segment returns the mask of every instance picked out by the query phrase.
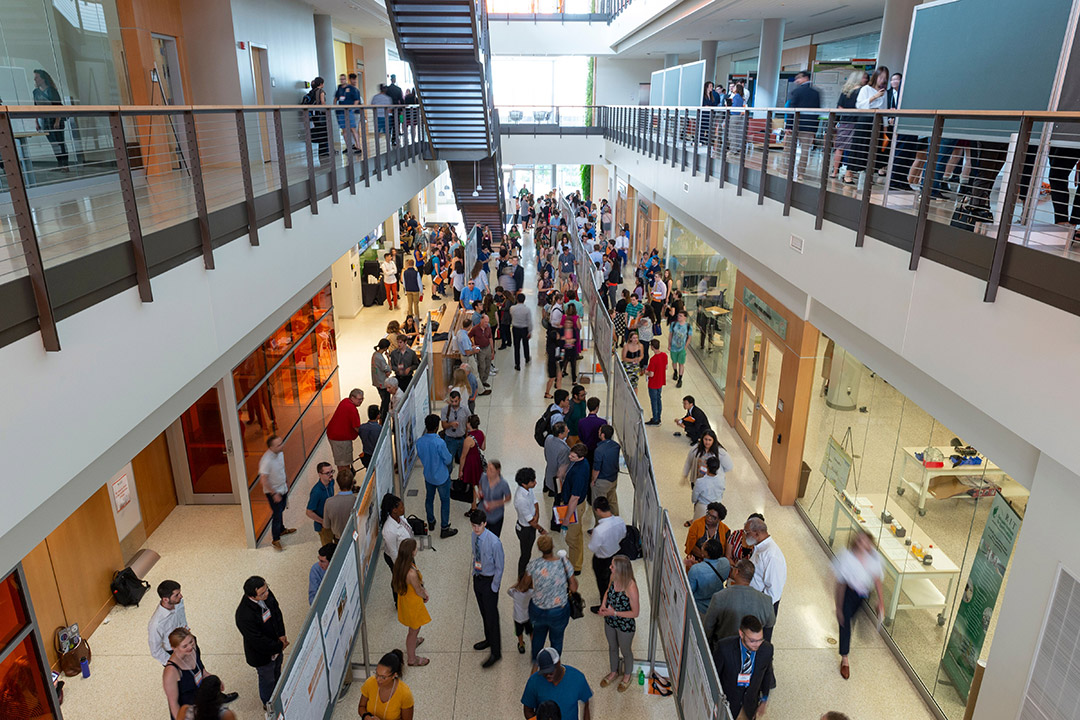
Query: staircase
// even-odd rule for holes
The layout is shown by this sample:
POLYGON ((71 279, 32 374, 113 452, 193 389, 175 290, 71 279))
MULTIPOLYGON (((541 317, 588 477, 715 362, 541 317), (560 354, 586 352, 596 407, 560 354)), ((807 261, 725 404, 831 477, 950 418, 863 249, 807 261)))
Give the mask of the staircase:
POLYGON ((497 243, 502 238, 504 207, 498 148, 499 134, 491 97, 490 53, 485 5, 471 0, 387 0, 387 10, 402 59, 410 63, 432 150, 436 158, 447 162, 458 207, 462 213, 467 233, 475 224, 489 225, 497 243))

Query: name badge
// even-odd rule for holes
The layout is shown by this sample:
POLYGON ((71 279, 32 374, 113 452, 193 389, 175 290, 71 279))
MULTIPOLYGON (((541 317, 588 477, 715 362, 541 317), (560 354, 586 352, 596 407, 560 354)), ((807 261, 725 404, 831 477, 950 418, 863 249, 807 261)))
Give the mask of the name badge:
POLYGON ((271 611, 267 608, 262 611, 262 621, 265 622, 269 621, 271 617, 271 611))
POLYGON ((747 673, 739 673, 737 677, 737 685, 740 687, 747 687, 750 682, 751 674, 747 673))
POLYGON ((200 686, 203 679, 203 671, 199 668, 194 674, 194 678, 196 686, 200 686))
POLYGON ((482 568, 482 564, 481 561, 477 560, 475 561, 474 562, 474 569, 476 572, 480 572, 482 568))

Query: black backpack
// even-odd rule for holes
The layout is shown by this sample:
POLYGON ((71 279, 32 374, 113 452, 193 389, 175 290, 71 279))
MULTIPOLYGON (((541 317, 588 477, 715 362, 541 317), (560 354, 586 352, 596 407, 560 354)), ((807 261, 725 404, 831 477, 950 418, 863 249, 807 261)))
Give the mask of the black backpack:
POLYGON ((641 539, 639 530, 635 527, 631 525, 626 525, 626 534, 619 544, 619 554, 626 556, 631 561, 638 559, 642 557, 641 539))
POLYGON ((130 567, 129 567, 115 573, 110 586, 113 597, 117 604, 124 606, 138 606, 143 596, 150 587, 149 583, 138 578, 130 567))
POLYGON ((554 408, 549 407, 537 421, 534 426, 534 439, 540 447, 544 447, 546 438, 550 431, 550 423, 554 408))

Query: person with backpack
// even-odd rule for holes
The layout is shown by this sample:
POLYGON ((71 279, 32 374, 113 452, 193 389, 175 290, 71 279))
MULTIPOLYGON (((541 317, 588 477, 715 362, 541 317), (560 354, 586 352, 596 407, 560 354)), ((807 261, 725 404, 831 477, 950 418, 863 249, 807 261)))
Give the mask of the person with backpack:
MULTIPOLYGON (((322 110, 312 110, 307 113, 307 120, 310 124, 312 141, 318 148, 318 156, 320 160, 328 159, 330 154, 329 143, 329 138, 326 113, 322 110)), ((301 100, 301 105, 323 106, 327 105, 324 78, 318 76, 313 79, 309 92, 305 94, 301 100)))
POLYGON ((611 559, 620 552, 621 543, 627 533, 627 526, 622 518, 614 514, 607 498, 600 495, 592 500, 592 506, 597 522, 591 533, 588 545, 589 550, 593 553, 592 566, 596 580, 600 602, 590 608, 593 613, 598 614, 611 578, 611 559))

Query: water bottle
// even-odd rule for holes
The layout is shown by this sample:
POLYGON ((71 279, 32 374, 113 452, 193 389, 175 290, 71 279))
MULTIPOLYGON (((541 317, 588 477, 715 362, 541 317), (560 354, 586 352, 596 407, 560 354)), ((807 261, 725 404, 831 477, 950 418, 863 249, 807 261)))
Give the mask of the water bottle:
POLYGON ((90 676, 89 659, 83 658, 80 662, 81 672, 83 678, 89 678, 90 676))

